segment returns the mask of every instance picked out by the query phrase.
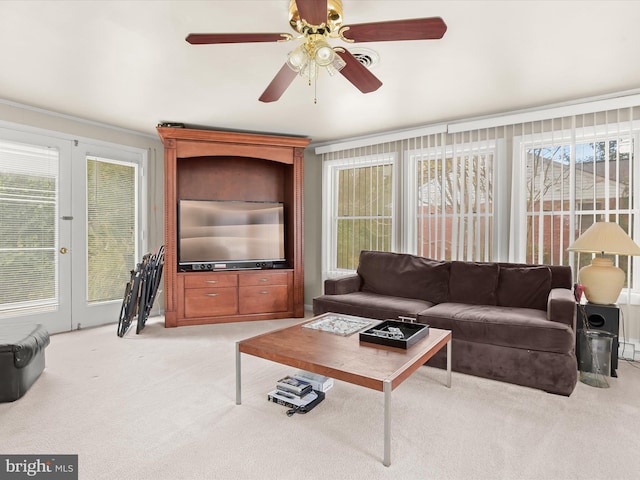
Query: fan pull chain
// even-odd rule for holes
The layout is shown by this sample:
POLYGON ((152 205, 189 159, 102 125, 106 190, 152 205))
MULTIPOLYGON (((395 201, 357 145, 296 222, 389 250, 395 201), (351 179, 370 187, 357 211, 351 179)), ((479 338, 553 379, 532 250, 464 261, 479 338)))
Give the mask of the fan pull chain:
POLYGON ((317 104, 317 78, 318 74, 317 70, 315 76, 312 76, 310 69, 309 70, 309 74, 308 83, 310 87, 313 86, 314 88, 314 104, 317 104))

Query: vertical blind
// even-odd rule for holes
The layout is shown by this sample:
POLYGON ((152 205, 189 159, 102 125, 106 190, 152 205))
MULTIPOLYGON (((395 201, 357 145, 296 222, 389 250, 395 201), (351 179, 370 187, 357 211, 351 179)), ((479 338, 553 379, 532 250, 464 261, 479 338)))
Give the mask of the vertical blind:
MULTIPOLYGON (((341 149, 339 144, 321 150, 326 183, 323 202, 327 224, 334 225, 348 218, 351 222, 345 238, 343 229, 329 227, 324 233, 325 277, 340 274, 343 269, 355 270, 360 247, 406 252, 437 259, 477 261, 504 261, 572 265, 576 273, 582 265, 590 263, 591 256, 568 253, 565 248, 596 220, 617 221, 635 240, 640 240, 636 194, 640 192, 636 171, 640 107, 630 106, 606 110, 546 118, 538 111, 534 120, 465 129, 460 124, 438 132, 381 142, 370 136, 367 144, 341 149), (371 219, 383 212, 390 241, 379 242, 379 230, 371 229, 371 219), (348 250, 347 263, 336 258, 344 249, 348 250), (390 184, 378 183, 381 176, 390 184)), ((618 261, 632 283, 633 272, 628 258, 619 257, 618 261)))
POLYGON ((351 271, 356 268, 360 250, 392 250, 394 240, 393 221, 395 205, 395 154, 379 145, 374 148, 357 149, 352 155, 337 155, 327 164, 328 168, 324 175, 328 178, 325 184, 331 187, 333 201, 331 202, 328 229, 331 233, 331 247, 335 271, 351 271))
MULTIPOLYGON (((527 262, 537 263, 571 265, 575 272, 591 262, 592 255, 568 253, 566 248, 596 221, 612 221, 617 223, 633 238, 639 240, 637 195, 639 191, 634 183, 637 169, 638 109, 632 107, 529 123, 519 127, 517 156, 526 164, 525 191, 526 197, 526 247, 524 258, 527 262)), ((616 260, 626 273, 631 286, 633 273, 628 257, 617 256, 616 260)))
POLYGON ((488 260, 492 258, 494 170, 496 143, 489 132, 474 132, 474 135, 460 134, 456 135, 434 134, 324 154, 326 227, 325 243, 328 247, 326 270, 330 276, 357 269, 358 254, 364 249, 392 251, 405 251, 433 258, 468 260, 488 260))

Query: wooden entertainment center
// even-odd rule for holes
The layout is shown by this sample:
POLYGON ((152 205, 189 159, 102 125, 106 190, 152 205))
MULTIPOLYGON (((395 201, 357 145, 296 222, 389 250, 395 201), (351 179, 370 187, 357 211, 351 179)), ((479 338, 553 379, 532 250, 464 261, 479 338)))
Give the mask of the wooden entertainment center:
POLYGON ((165 327, 297 317, 304 317, 303 220, 303 172, 304 150, 311 139, 299 137, 288 137, 158 126, 157 131, 164 145, 164 178, 165 252, 164 267, 165 327), (269 202, 282 202, 284 206, 285 263, 284 268, 199 271, 181 271, 178 258, 178 202, 182 200, 215 200, 269 202))

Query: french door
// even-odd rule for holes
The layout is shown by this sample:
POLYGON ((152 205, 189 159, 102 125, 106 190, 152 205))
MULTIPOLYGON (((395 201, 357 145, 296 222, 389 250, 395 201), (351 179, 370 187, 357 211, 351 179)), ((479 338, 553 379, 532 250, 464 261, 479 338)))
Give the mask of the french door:
POLYGON ((138 214, 144 207, 143 192, 140 187, 146 154, 141 150, 55 137, 0 128, 0 323, 41 323, 52 333, 117 322, 125 286, 143 245, 143 218, 138 214))

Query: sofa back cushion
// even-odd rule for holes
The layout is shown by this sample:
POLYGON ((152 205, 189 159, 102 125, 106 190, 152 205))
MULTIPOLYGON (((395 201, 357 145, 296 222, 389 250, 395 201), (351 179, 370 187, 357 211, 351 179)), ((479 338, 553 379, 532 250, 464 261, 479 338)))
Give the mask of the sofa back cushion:
POLYGON ((498 284, 499 274, 499 267, 497 263, 492 263, 453 261, 451 264, 451 269, 449 289, 450 295, 450 301, 456 303, 464 303, 480 305, 497 305, 496 289, 498 284))
POLYGON ((573 272, 571 266, 553 265, 530 264, 507 262, 497 262, 501 268, 520 267, 533 267, 546 266, 551 271, 551 288, 559 288, 572 289, 573 285, 573 272))
POLYGON ((413 255, 363 250, 360 254, 357 272, 362 281, 362 291, 392 296, 425 300, 434 303, 442 303, 448 301, 449 275, 450 262, 433 260, 413 255))
POLYGON ((573 274, 571 266, 547 265, 551 273, 551 288, 561 288, 572 289, 573 285, 573 274))
POLYGON ((551 270, 548 266, 541 265, 537 266, 501 266, 497 294, 498 305, 510 307, 532 308, 546 311, 548 296, 552 286, 552 277, 551 270))

